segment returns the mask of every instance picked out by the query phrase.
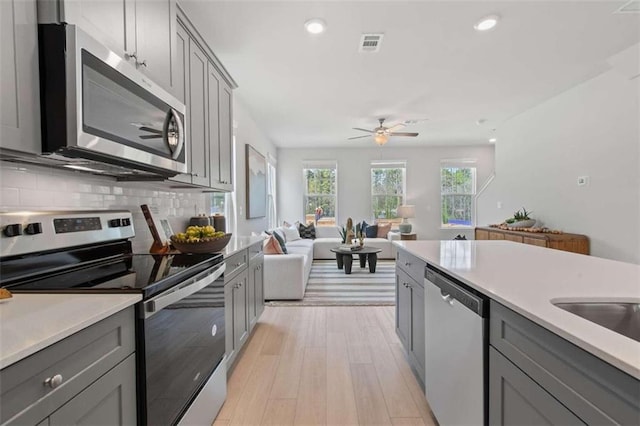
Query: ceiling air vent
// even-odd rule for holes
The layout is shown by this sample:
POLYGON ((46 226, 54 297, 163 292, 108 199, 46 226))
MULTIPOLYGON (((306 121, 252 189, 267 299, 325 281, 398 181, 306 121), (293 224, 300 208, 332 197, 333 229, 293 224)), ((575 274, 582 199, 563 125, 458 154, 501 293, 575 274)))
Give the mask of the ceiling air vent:
POLYGON ((631 0, 626 3, 619 9, 615 12, 613 13, 640 13, 640 0, 631 0))
POLYGON ((371 33, 366 33, 361 36, 359 48, 359 52, 368 52, 375 53, 379 51, 380 47, 384 34, 380 33, 379 34, 371 33))

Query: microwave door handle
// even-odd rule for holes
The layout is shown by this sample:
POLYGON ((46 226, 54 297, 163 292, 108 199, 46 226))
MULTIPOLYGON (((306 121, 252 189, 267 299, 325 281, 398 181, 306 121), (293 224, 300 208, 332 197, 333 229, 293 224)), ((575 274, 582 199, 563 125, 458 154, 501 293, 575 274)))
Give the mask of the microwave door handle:
POLYGON ((163 138, 164 142, 170 149, 172 154, 172 158, 176 159, 179 157, 184 145, 184 126, 180 114, 174 109, 170 108, 167 112, 163 126, 163 138), (174 122, 176 127, 173 131, 177 133, 177 141, 175 147, 172 146, 169 141, 169 133, 171 126, 172 121, 174 122))
POLYGON ((171 292, 165 295, 161 295, 146 302, 144 302, 144 318, 146 319, 154 315, 166 307, 183 299, 197 292, 215 281, 222 276, 227 266, 223 264, 212 273, 194 283, 171 292))

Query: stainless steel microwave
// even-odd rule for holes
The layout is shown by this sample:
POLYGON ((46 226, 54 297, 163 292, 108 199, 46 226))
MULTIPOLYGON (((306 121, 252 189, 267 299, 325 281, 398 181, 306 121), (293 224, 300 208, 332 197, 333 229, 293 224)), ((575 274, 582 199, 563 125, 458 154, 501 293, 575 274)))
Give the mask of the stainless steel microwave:
POLYGON ((100 165, 110 165, 108 174, 124 176, 128 175, 164 178, 187 172, 187 156, 185 150, 185 105, 149 79, 132 65, 74 25, 60 24, 40 24, 39 29, 39 42, 43 154, 57 158, 61 157, 86 160, 91 163, 76 168, 96 171, 100 165))

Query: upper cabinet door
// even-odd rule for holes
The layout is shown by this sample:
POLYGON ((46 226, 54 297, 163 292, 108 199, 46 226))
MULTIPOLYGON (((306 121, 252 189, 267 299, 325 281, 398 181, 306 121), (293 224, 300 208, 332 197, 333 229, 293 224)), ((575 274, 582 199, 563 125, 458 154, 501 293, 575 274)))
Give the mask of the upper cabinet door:
POLYGON ((213 65, 209 61, 208 66, 208 140, 210 152, 210 157, 209 161, 211 169, 210 177, 211 175, 210 185, 217 188, 221 182, 220 177, 220 133, 219 100, 221 84, 221 78, 213 65))
MULTIPOLYGON (((134 0, 104 1, 69 0, 59 1, 60 11, 60 21, 76 25, 119 55, 123 57, 136 54, 135 27, 136 29, 135 14, 136 5, 134 0)), ((41 4, 46 0, 40 0, 41 4)), ((54 19, 47 19, 48 22, 54 19)))
POLYGON ((233 134, 232 95, 232 89, 226 83, 222 83, 220 90, 220 100, 219 104, 220 112, 220 156, 219 160, 220 166, 220 182, 229 186, 228 191, 233 191, 232 164, 233 134))
POLYGON ((39 87, 36 0, 14 0, 12 1, 0 1, 0 85, 0 143, 2 148, 7 148, 30 153, 41 153, 41 147, 39 93, 39 87))
POLYGON ((191 163, 192 183, 205 186, 209 186, 210 182, 209 147, 207 141, 208 102, 207 89, 208 67, 208 60, 205 54, 199 46, 192 40, 190 40, 189 47, 190 66, 189 69, 189 109, 191 152, 191 163))
POLYGON ((136 0, 135 6, 136 10, 135 16, 136 28, 136 47, 138 68, 146 74, 155 82, 171 93, 176 93, 174 86, 178 85, 179 81, 172 71, 172 60, 176 52, 176 5, 175 0, 136 0))

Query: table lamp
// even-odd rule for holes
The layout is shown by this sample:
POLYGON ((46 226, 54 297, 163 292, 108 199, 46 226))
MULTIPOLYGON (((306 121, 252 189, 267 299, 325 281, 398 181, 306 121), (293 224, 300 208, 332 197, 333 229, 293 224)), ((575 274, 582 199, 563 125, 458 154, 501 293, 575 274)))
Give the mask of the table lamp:
POLYGON ((411 233, 412 225, 408 222, 408 218, 415 218, 415 205, 402 205, 397 208, 397 212, 398 216, 403 218, 402 222, 399 225, 399 229, 401 233, 411 233))

